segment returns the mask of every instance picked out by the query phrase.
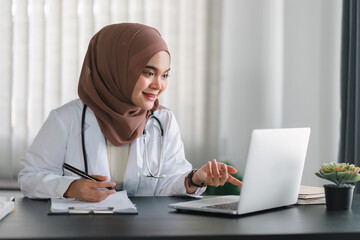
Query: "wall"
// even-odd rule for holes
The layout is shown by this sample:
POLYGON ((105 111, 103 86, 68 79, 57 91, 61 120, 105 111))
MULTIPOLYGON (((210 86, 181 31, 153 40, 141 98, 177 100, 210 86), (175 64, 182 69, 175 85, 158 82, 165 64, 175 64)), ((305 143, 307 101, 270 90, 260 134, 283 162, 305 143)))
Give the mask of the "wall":
POLYGON ((315 185, 320 185, 324 182, 313 175, 322 162, 337 161, 339 134, 340 112, 340 50, 341 16, 342 0, 307 0, 303 1, 289 0, 261 0, 247 1, 225 0, 223 7, 222 62, 221 66, 220 115, 219 159, 232 161, 242 172, 245 164, 251 131, 256 128, 298 127, 309 126, 312 130, 303 177, 302 184, 315 185))

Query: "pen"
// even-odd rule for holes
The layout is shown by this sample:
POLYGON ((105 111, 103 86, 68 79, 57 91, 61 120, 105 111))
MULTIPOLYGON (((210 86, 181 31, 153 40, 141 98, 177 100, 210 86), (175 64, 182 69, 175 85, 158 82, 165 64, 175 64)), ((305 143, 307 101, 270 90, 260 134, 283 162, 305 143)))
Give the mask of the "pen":
MULTIPOLYGON (((87 179, 91 180, 100 182, 102 181, 98 179, 89 175, 82 171, 66 163, 64 163, 63 166, 63 168, 68 170, 86 179, 87 179)), ((110 187, 106 187, 107 189, 111 190, 114 188, 110 187)))

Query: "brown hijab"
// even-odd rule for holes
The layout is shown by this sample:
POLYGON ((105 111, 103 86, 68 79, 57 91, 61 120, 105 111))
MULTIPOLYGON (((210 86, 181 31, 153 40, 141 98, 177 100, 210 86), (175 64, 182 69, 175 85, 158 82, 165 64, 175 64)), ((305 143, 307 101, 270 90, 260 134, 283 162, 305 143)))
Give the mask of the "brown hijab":
POLYGON ((133 104, 131 98, 134 87, 147 62, 151 59, 153 55, 160 51, 168 51, 167 45, 157 30, 151 27, 145 25, 132 23, 122 23, 106 26, 94 35, 90 42, 84 61, 80 77, 78 88, 78 93, 80 98, 95 114, 101 130, 104 135, 113 145, 117 146, 130 143, 142 135, 148 117, 151 113, 159 108, 159 103, 157 99, 152 110, 148 111, 140 108, 133 104))

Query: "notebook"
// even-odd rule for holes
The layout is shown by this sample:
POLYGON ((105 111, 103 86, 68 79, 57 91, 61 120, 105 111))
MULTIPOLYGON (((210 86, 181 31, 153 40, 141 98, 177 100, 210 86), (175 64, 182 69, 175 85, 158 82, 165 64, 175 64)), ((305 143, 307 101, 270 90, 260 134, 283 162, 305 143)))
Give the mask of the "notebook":
POLYGON ((169 207, 179 210, 184 210, 197 211, 238 215, 261 211, 295 204, 297 201, 310 134, 310 128, 284 128, 280 129, 256 129, 252 131, 249 149, 243 179, 243 185, 241 189, 241 196, 228 196, 208 197, 198 200, 169 204, 169 207))

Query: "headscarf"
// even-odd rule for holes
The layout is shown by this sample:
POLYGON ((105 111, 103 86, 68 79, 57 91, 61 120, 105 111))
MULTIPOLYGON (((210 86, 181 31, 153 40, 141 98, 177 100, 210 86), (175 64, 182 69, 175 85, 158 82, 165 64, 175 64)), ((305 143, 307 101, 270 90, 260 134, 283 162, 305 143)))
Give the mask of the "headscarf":
POLYGON ((130 143, 142 135, 148 117, 151 113, 159 108, 159 100, 154 101, 154 107, 150 110, 144 110, 132 103, 131 97, 136 83, 148 61, 159 51, 165 51, 169 52, 166 44, 157 30, 151 27, 145 25, 132 23, 123 23, 106 26, 96 33, 90 41, 81 71, 78 88, 78 93, 80 98, 94 113, 103 134, 113 145, 118 146, 130 143))

